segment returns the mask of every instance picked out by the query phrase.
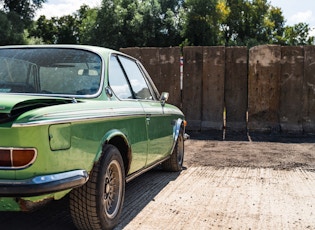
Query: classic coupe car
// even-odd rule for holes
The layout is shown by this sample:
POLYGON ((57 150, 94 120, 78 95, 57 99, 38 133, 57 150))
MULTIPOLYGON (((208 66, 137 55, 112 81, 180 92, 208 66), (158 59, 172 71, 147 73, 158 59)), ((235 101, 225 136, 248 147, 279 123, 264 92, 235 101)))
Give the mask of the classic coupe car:
POLYGON ((158 165, 169 171, 181 171, 184 154, 184 137, 186 124, 183 113, 177 108, 166 103, 168 93, 159 93, 145 69, 138 60, 119 52, 101 47, 66 45, 44 45, 42 46, 8 46, 0 47, 0 211, 27 211, 42 205, 48 201, 60 199, 69 194, 70 210, 74 223, 78 229, 109 229, 117 225, 122 209, 125 191, 125 183, 146 171, 158 165))

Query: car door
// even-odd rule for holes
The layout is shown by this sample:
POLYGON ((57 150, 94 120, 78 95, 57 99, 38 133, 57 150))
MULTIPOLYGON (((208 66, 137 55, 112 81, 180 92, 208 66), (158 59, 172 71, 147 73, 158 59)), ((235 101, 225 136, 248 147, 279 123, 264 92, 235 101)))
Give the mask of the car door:
POLYGON ((109 70, 108 79, 108 83, 114 95, 110 98, 113 100, 118 99, 115 103, 115 110, 121 115, 116 127, 115 128, 121 130, 127 137, 131 145, 132 155, 132 159, 130 167, 129 174, 138 171, 145 167, 147 159, 148 148, 147 137, 147 131, 145 113, 142 106, 140 102, 134 98, 130 84, 125 72, 117 56, 113 54, 110 58, 109 70))
POLYGON ((148 153, 146 166, 150 165, 162 159, 169 154, 172 146, 172 136, 173 132, 172 123, 172 117, 165 111, 167 111, 158 99, 158 93, 155 92, 155 88, 153 84, 150 84, 149 78, 146 78, 146 72, 140 63, 134 60, 123 57, 119 57, 122 64, 130 82, 135 98, 140 102, 144 110, 146 118, 146 122, 148 139, 148 153))

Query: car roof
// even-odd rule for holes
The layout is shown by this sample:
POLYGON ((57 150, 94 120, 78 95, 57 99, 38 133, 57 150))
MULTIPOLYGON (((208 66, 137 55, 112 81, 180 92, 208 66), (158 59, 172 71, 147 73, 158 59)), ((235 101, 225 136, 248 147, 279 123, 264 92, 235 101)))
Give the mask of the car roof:
POLYGON ((14 45, 0 46, 0 50, 3 49, 27 49, 46 48, 50 48, 48 49, 54 48, 58 49, 62 48, 69 49, 76 49, 85 50, 93 52, 98 53, 101 55, 107 54, 114 53, 122 54, 127 56, 129 56, 118 51, 108 48, 96 46, 87 45, 83 45, 65 44, 51 44, 49 45, 14 45))
POLYGON ((106 59, 111 55, 109 54, 118 54, 123 55, 132 59, 136 60, 135 58, 128 55, 119 51, 118 51, 108 48, 96 46, 87 45, 67 44, 50 44, 46 45, 16 45, 0 46, 0 50, 3 49, 73 49, 89 51, 97 54, 103 58, 106 59))

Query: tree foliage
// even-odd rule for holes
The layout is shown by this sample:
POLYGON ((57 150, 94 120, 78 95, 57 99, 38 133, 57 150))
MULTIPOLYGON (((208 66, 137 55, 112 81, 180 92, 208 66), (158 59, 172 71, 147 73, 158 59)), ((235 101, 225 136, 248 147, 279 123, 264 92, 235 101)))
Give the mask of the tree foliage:
POLYGON ((152 0, 141 1, 127 0, 103 0, 101 9, 99 10, 96 21, 96 26, 94 30, 95 37, 91 39, 91 43, 112 48, 117 48, 129 46, 164 46, 177 45, 181 42, 179 22, 180 23, 179 15, 180 1, 152 0))
POLYGON ((0 11, 0 37, 1 37, 0 41, 0 45, 14 44, 18 44, 23 42, 23 37, 22 33, 16 31, 14 28, 13 24, 5 13, 0 11))
POLYGON ((273 7, 265 0, 226 0, 227 15, 223 19, 221 24, 223 33, 224 43, 226 45, 245 45, 250 46, 269 43, 277 43, 277 36, 282 36, 284 23, 284 18, 280 9, 273 7))
POLYGON ((30 23, 33 18, 34 18, 36 10, 39 9, 46 0, 0 0, 0 3, 2 3, 5 12, 14 13, 19 16, 19 18, 23 21, 27 23, 30 23))
POLYGON ((0 0, 3 6, 0 12, 0 33, 1 39, 0 44, 22 44, 28 42, 41 42, 51 44, 63 43, 99 45, 116 49, 123 47, 140 46, 151 46, 160 47, 184 45, 193 45, 214 46, 218 45, 233 46, 253 46, 261 44, 306 45, 314 44, 314 37, 309 36, 311 30, 308 24, 302 22, 292 26, 285 26, 285 20, 281 9, 273 6, 266 0, 103 0, 100 8, 90 8, 86 5, 82 5, 80 9, 71 15, 49 18, 41 15, 36 21, 32 21, 36 11, 47 0, 0 0))
POLYGON ((39 17, 39 18, 29 30, 30 37, 41 38, 45 44, 88 44, 90 41, 93 34, 92 29, 95 24, 97 14, 97 10, 89 8, 87 5, 82 5, 78 11, 72 15, 68 15, 60 17, 55 17, 48 19, 43 15, 39 17))
POLYGON ((195 46, 204 45, 218 45, 219 23, 219 13, 217 10, 217 0, 187 0, 184 5, 185 12, 185 20, 184 25, 183 36, 188 40, 191 45, 197 45, 195 46))
POLYGON ((30 26, 35 15, 36 10, 39 9, 46 0, 0 0, 0 5, 4 6, 0 13, 0 36, 1 38, 0 45, 15 44, 23 44, 26 42, 24 36, 24 30, 30 26))
POLYGON ((314 37, 310 36, 309 35, 311 29, 308 24, 304 23, 299 23, 293 26, 288 26, 284 28, 284 38, 282 41, 282 45, 295 45, 293 46, 302 45, 309 45, 314 44, 314 37))

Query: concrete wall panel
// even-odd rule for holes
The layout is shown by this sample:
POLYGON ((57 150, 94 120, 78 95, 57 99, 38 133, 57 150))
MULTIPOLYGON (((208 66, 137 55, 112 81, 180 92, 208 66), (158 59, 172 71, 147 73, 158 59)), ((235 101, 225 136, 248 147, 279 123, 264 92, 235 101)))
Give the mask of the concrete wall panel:
POLYGON ((275 132, 279 131, 280 127, 279 120, 280 87, 280 76, 281 46, 274 46, 266 45, 264 46, 259 46, 251 48, 249 52, 249 70, 248 93, 248 109, 249 119, 248 127, 250 131, 275 132))
POLYGON ((203 81, 202 83, 203 77, 202 79, 203 73, 203 47, 184 47, 183 51, 184 61, 184 72, 183 97, 183 111, 187 117, 188 123, 188 129, 193 130, 201 130, 201 126, 202 118, 201 114, 202 112, 202 89, 203 81))
POLYGON ((305 133, 315 133, 315 47, 313 46, 306 46, 305 48, 304 46, 305 56, 305 72, 303 84, 303 129, 305 133))
POLYGON ((184 59, 184 78, 183 91, 180 90, 180 71, 179 60, 181 51, 179 47, 169 48, 134 48, 120 49, 124 52, 139 59, 145 66, 160 91, 168 91, 170 95, 170 103, 182 108, 188 121, 188 130, 222 129, 223 123, 223 109, 225 104, 226 112, 226 135, 230 131, 238 131, 246 129, 246 124, 249 131, 260 131, 294 133, 315 133, 315 46, 297 47, 284 47, 268 45, 254 47, 248 51, 246 47, 184 47, 183 51, 184 59), (248 124, 246 118, 246 110, 248 115, 248 124))
POLYGON ((224 99, 224 87, 225 65, 225 47, 203 47, 203 70, 202 77, 203 75, 202 84, 202 118, 201 129, 204 130, 223 130, 223 121, 224 99))
POLYGON ((175 105, 180 108, 181 104, 181 100, 180 81, 180 60, 181 52, 179 47, 175 47, 173 48, 163 48, 159 49, 159 61, 158 65, 160 66, 160 79, 154 79, 154 82, 158 82, 159 88, 160 93, 165 91, 170 93, 169 101, 168 102, 175 105))
POLYGON ((303 105, 302 101, 303 97, 303 86, 304 64, 304 51, 303 47, 282 47, 281 70, 281 86, 280 109, 280 121, 281 131, 287 133, 293 132, 294 133, 303 133, 302 120, 302 113, 303 105))
POLYGON ((229 130, 240 131, 246 131, 247 125, 246 117, 248 92, 247 88, 248 80, 248 72, 247 68, 248 64, 248 53, 246 47, 227 47, 226 50, 225 85, 225 95, 226 117, 226 123, 227 133, 229 130))

